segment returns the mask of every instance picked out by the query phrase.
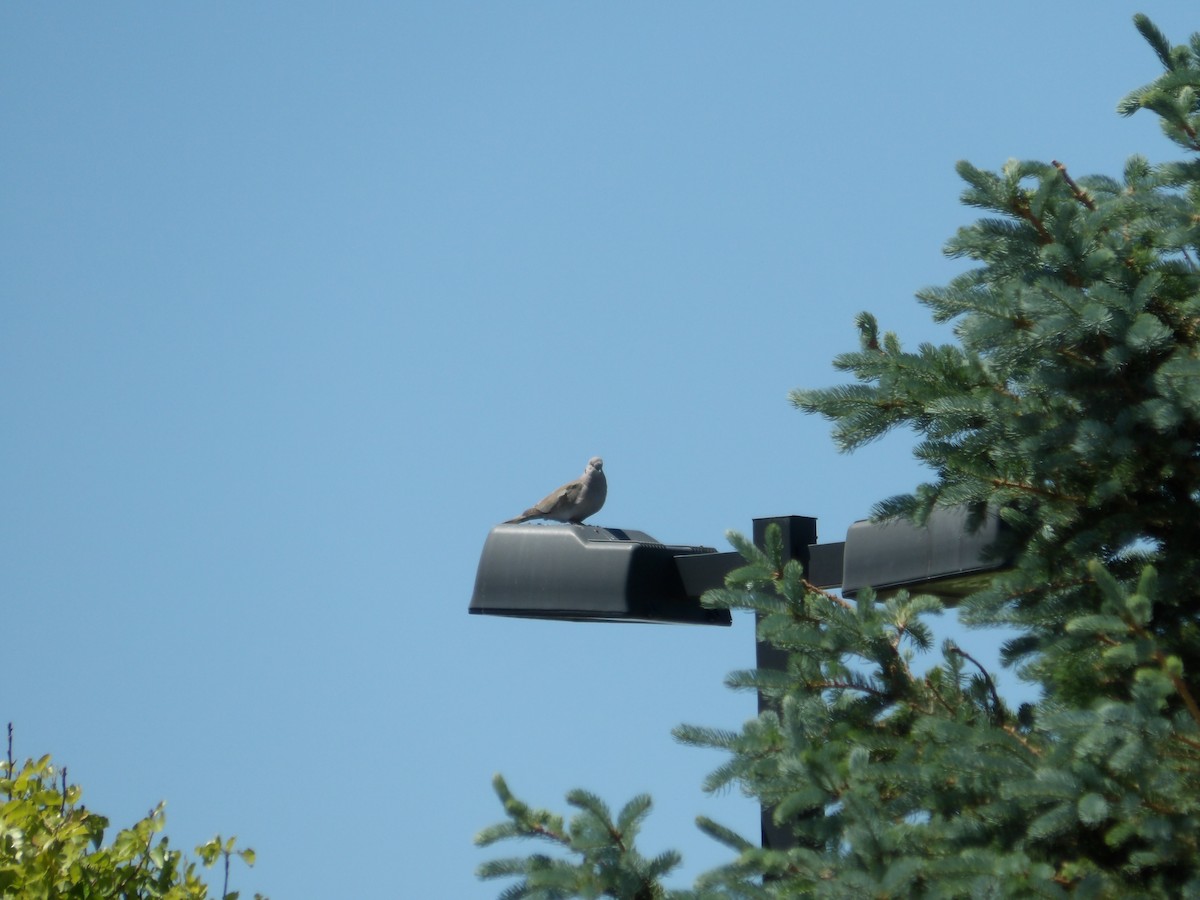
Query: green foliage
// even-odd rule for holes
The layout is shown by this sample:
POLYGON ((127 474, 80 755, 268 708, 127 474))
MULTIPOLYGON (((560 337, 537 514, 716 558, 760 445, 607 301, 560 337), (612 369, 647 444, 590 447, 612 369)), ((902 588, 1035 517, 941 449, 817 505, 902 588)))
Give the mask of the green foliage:
MULTIPOLYGON (((0 897, 27 900, 52 900, 72 898, 126 898, 174 900, 208 900, 210 891, 193 864, 180 851, 171 849, 167 837, 156 837, 163 829, 165 817, 161 803, 134 825, 118 832, 106 847, 103 840, 110 821, 80 805, 81 789, 67 782, 67 769, 54 769, 49 756, 26 761, 19 771, 10 758, 0 764, 0 886, 0 897)), ((225 885, 220 896, 225 900, 237 900, 238 892, 228 892, 229 859, 236 854, 252 866, 254 857, 252 849, 236 850, 234 837, 224 841, 219 836, 195 850, 206 868, 222 858, 225 862, 225 885)))
POLYGON ((680 863, 679 855, 671 850, 649 860, 639 854, 633 844, 641 825, 652 805, 648 795, 637 796, 622 808, 614 820, 607 806, 594 795, 578 789, 567 794, 567 802, 580 811, 565 828, 562 818, 543 810, 532 809, 513 796, 503 778, 497 775, 492 783, 509 819, 481 831, 474 840, 481 847, 509 838, 532 838, 547 843, 556 850, 578 855, 578 862, 561 855, 536 853, 529 856, 494 860, 479 867, 478 874, 483 879, 516 877, 520 880, 500 895, 503 900, 557 900, 574 897, 591 898, 609 897, 633 900, 679 900, 684 895, 663 889, 660 879, 680 863))
POLYGON ((700 827, 738 852, 737 862, 703 875, 696 887, 725 896, 1054 896, 1069 888, 1101 896, 1175 896, 1200 889, 1196 863, 1200 804, 1200 711, 1189 707, 1195 685, 1163 639, 1149 630, 1161 595, 1156 570, 1147 566, 1134 584, 1121 583, 1096 559, 1087 568, 1102 599, 1097 610, 1070 619, 1065 629, 1090 641, 1089 664, 1106 682, 1124 685, 1122 701, 1098 692, 1084 705, 1046 699, 1033 707, 1013 712, 1002 701, 989 674, 961 648, 945 643, 940 664, 917 674, 911 662, 930 642, 923 618, 941 610, 937 599, 900 594, 882 603, 866 593, 852 603, 797 580, 798 565, 757 551, 725 590, 705 595, 711 605, 754 609, 759 615, 759 637, 789 652, 787 672, 737 673, 730 683, 759 690, 774 705, 736 734, 683 726, 675 734, 684 743, 727 750, 731 759, 704 785, 711 790, 734 783, 772 810, 776 823, 791 830, 794 848, 761 849, 704 821, 700 827), (771 590, 750 586, 774 568, 771 590))
MULTIPOLYGON (((769 533, 763 549, 730 535, 747 563, 703 599, 709 606, 754 611, 760 638, 788 654, 784 670, 733 673, 729 686, 757 691, 769 703, 738 731, 682 725, 675 736, 686 744, 724 750, 728 760, 705 781, 707 791, 736 786, 765 806, 792 845, 766 848, 706 819, 699 827, 734 853, 733 861, 701 876, 691 897, 1200 896, 1200 246, 1200 34, 1174 48, 1146 17, 1134 23, 1164 66, 1163 76, 1120 101, 1119 113, 1150 110, 1189 159, 1156 167, 1134 156, 1119 177, 1073 177, 1061 162, 1010 161, 995 173, 960 162, 964 202, 984 215, 951 238, 945 252, 976 264, 947 285, 917 294, 938 322, 953 323, 956 343, 907 350, 867 312, 858 317, 859 349, 834 360, 851 384, 791 393, 796 407, 830 420, 836 445, 849 452, 895 429, 913 429, 917 456, 933 472, 929 482, 877 505, 875 516, 924 522, 935 508, 967 506, 978 519, 995 510, 1006 525, 998 551, 1016 563, 960 605, 960 619, 969 626, 1015 630, 1001 657, 1038 690, 1038 699, 1013 710, 979 662, 949 642, 932 665, 929 618, 943 611, 937 598, 902 593, 884 600, 865 591, 853 602, 809 584, 799 563, 784 559, 780 535, 769 533)), ((561 892, 507 896, 656 896, 661 884, 589 894, 577 885, 600 884, 617 863, 560 840, 585 859, 559 861, 561 892)), ((533 835, 553 819, 516 818, 512 829, 489 838, 533 835)), ((535 856, 487 874, 527 875, 536 869, 535 856)))

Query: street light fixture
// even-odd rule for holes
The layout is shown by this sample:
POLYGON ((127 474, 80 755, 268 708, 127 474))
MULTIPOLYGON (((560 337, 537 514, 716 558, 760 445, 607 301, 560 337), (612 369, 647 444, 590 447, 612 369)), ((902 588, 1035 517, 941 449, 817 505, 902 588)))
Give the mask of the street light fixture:
MULTIPOLYGON (((478 567, 469 613, 576 621, 620 621, 731 625, 730 611, 705 609, 699 599, 706 590, 723 586, 727 574, 745 563, 739 554, 702 546, 663 545, 644 532, 578 524, 555 525, 503 524, 490 531, 478 567)), ((817 544, 816 518, 793 516, 754 519, 754 544, 764 546, 768 527, 780 527, 785 559, 801 562, 807 582, 821 589, 840 587, 843 595, 852 598, 869 585, 882 597, 900 590, 937 594, 952 605, 1009 561, 990 552, 1002 529, 996 516, 988 516, 971 532, 966 509, 936 510, 920 528, 904 521, 881 523, 858 521, 849 528, 845 542, 817 544)), ((770 808, 761 810, 762 847, 792 847, 790 831, 775 824, 770 808)), ((759 669, 785 670, 787 654, 770 644, 756 641, 756 664, 759 669)), ((760 693, 759 711, 767 705, 760 693)))
POLYGON ((965 507, 933 510, 923 527, 903 520, 880 522, 865 520, 853 523, 847 531, 841 588, 843 596, 854 599, 864 587, 872 587, 878 596, 885 598, 901 589, 938 595, 950 605, 984 586, 997 569, 1010 567, 1011 561, 995 552, 1004 526, 998 515, 991 511, 971 530, 970 511, 965 507))
MULTIPOLYGON (((483 547, 469 612, 479 614, 578 621, 623 621, 731 625, 729 611, 704 609, 698 600, 705 590, 723 586, 726 574, 743 564, 741 555, 704 546, 666 545, 642 531, 577 524, 552 525, 506 524, 493 527, 483 547)), ((937 594, 952 604, 981 585, 992 572, 1009 564, 989 551, 1001 534, 1001 523, 995 515, 986 517, 975 531, 969 532, 966 509, 936 510, 923 527, 902 521, 879 523, 859 521, 849 528, 845 542, 816 544, 816 519, 793 516, 754 519, 754 540, 762 547, 767 527, 774 524, 782 529, 786 558, 802 562, 809 582, 821 588, 841 588, 843 595, 852 598, 869 585, 884 597, 900 589, 937 594)))
POLYGON ((495 526, 486 540, 478 568, 470 613, 577 621, 620 621, 731 625, 729 611, 704 609, 699 602, 700 593, 712 585, 685 587, 683 572, 688 558, 696 558, 698 567, 727 556, 708 546, 665 546, 644 532, 578 524, 548 526, 529 524, 495 526))

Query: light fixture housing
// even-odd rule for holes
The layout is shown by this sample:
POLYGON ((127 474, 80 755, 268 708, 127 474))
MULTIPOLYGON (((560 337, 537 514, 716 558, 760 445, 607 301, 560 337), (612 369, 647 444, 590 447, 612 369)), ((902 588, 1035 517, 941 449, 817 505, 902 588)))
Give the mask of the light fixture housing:
POLYGON ((894 520, 883 522, 857 521, 848 528, 845 542, 841 594, 852 599, 865 587, 871 586, 879 597, 885 598, 902 589, 915 593, 935 594, 952 604, 985 586, 996 571, 1011 566, 1011 561, 998 551, 1004 525, 995 512, 988 513, 974 530, 970 530, 970 513, 966 506, 933 510, 923 527, 904 520, 894 520))
POLYGON ((665 545, 644 532, 569 523, 548 525, 532 524, 496 525, 489 534, 480 559, 469 613, 478 614, 578 621, 665 622, 730 626, 730 611, 705 609, 699 603, 699 589, 687 590, 680 572, 679 558, 718 555, 714 547, 665 545))

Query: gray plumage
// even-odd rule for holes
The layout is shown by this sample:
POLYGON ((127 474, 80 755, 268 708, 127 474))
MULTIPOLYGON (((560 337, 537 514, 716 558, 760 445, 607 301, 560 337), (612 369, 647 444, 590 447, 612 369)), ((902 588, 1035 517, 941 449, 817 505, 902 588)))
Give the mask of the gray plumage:
POLYGON ((603 471, 603 460, 599 457, 592 457, 580 478, 563 485, 517 517, 507 520, 506 524, 520 523, 539 518, 564 522, 579 523, 600 510, 605 502, 607 491, 606 477, 603 471))

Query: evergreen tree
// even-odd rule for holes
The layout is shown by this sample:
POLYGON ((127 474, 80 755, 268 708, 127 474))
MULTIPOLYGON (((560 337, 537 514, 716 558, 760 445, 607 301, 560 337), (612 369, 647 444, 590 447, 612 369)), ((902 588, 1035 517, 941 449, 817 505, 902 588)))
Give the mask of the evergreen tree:
POLYGON ((547 837, 567 848, 554 883, 538 879, 551 863, 539 854, 481 868, 481 876, 519 876, 504 897, 1056 896, 1200 896, 1200 269, 1200 33, 1174 48, 1146 17, 1134 21, 1164 67, 1163 76, 1120 102, 1120 114, 1150 109, 1187 158, 1159 166, 1131 157, 1121 177, 1073 177, 1064 164, 1012 161, 994 174, 961 162, 965 202, 986 216, 955 234, 946 252, 978 264, 946 286, 917 294, 938 322, 953 322, 957 343, 906 350, 867 313, 859 316, 860 349, 834 361, 854 382, 833 389, 793 391, 796 407, 831 419, 838 446, 851 451, 898 427, 915 431, 917 456, 934 472, 931 482, 878 505, 874 515, 923 522, 939 506, 997 512, 1006 526, 1001 548, 1016 566, 961 603, 960 618, 972 627, 1016 629, 1002 657, 1041 692, 1038 700, 1013 711, 978 662, 949 642, 941 647, 941 663, 918 675, 912 659, 934 643, 926 620, 943 609, 937 597, 863 593, 853 602, 811 586, 796 562, 785 562, 777 533, 761 548, 732 535, 747 564, 703 602, 758 613, 760 638, 788 652, 787 670, 734 673, 732 686, 759 690, 773 705, 737 732, 687 726, 675 730, 684 743, 727 750, 729 758, 704 787, 735 785, 760 801, 795 838, 794 848, 764 849, 708 820, 699 826, 736 852, 734 861, 701 877, 694 891, 664 891, 656 867, 636 891, 614 875, 645 863, 632 848, 635 817, 579 829, 586 841, 563 840, 560 820, 532 812, 502 790, 510 822, 482 834, 481 843, 512 836, 547 837))

